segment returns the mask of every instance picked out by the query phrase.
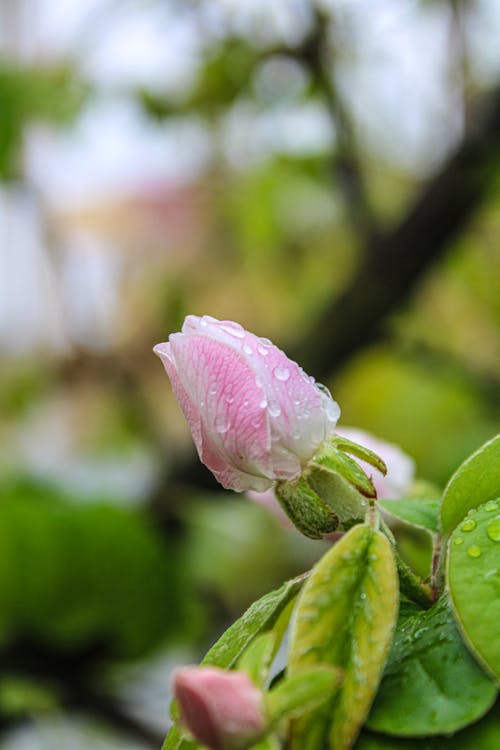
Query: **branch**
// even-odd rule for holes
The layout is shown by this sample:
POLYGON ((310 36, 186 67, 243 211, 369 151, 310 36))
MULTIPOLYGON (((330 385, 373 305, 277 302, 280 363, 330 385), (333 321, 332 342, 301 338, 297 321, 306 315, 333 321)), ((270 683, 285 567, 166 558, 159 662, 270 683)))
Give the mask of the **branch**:
POLYGON ((317 377, 324 379, 337 369, 355 352, 378 338, 381 333, 381 324, 388 315, 405 303, 421 277, 443 254, 468 223, 488 193, 492 175, 500 163, 500 90, 498 90, 474 128, 438 175, 429 182, 399 225, 387 234, 373 237, 365 249, 361 263, 347 287, 319 316, 304 339, 289 354, 317 377))

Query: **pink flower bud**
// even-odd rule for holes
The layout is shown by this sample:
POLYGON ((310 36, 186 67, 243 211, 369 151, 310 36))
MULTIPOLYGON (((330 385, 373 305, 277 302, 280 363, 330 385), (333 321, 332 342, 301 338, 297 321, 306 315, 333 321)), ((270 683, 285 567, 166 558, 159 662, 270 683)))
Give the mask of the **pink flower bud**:
POLYGON ((333 434, 340 410, 327 390, 319 386, 279 349, 270 342, 246 331, 237 323, 217 320, 209 316, 187 316, 181 332, 170 335, 168 343, 159 344, 153 349, 163 362, 178 400, 189 423, 200 458, 224 487, 239 491, 252 490, 263 492, 271 487, 276 480, 293 480, 299 477, 303 468, 326 439, 333 434))
POLYGON ((264 733, 266 726, 262 693, 243 672, 229 671, 211 667, 187 667, 178 669, 174 674, 173 681, 174 695, 179 704, 182 723, 195 739, 213 750, 235 750, 252 744, 264 733))
POLYGON ((375 470, 368 464, 362 460, 356 459, 365 472, 371 476, 379 499, 394 499, 402 497, 409 489, 415 474, 415 465, 413 460, 396 445, 382 440, 360 429, 349 427, 343 427, 337 430, 337 434, 362 445, 377 454, 386 463, 388 473, 384 476, 375 470))

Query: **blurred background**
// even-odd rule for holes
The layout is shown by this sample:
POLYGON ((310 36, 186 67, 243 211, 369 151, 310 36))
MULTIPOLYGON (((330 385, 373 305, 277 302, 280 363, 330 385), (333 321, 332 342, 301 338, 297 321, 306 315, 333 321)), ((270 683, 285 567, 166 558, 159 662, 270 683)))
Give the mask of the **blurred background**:
POLYGON ((0 0, 0 723, 1 750, 121 748, 127 750, 159 747, 168 723, 168 675, 174 663, 195 661, 215 636, 255 598, 308 566, 324 549, 284 528, 260 506, 217 487, 195 456, 191 437, 152 346, 179 328, 188 312, 232 319, 277 343, 329 388, 342 408, 341 425, 355 425, 402 446, 416 461, 419 475, 441 486, 464 457, 499 429, 500 399, 500 4, 495 0, 77 0, 0 0))

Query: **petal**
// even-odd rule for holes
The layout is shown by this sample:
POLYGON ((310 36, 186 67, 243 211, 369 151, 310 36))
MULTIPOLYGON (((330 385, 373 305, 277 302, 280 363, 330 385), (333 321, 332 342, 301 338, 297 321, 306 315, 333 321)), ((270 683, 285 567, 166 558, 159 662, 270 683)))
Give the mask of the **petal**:
POLYGON ((162 343, 155 346, 153 350, 161 360, 168 375, 176 397, 187 420, 197 449, 201 458, 201 444, 202 446, 200 414, 196 402, 192 400, 187 392, 179 375, 177 367, 170 343, 162 343))
POLYGON ((262 407, 263 393, 256 383, 256 375, 241 352, 222 337, 194 333, 173 335, 169 338, 180 377, 191 402, 197 404, 200 414, 200 455, 202 460, 216 475, 224 485, 237 489, 253 489, 256 482, 242 486, 243 478, 240 473, 273 479, 270 457, 270 439, 268 419, 266 409, 262 407), (230 482, 237 482, 237 487, 230 482))

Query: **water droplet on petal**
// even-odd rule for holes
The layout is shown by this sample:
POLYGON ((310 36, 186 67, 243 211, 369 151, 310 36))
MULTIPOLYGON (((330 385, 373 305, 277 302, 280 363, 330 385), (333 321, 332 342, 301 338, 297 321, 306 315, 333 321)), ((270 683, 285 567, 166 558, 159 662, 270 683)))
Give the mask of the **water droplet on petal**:
POLYGON ((253 349, 248 344, 244 344, 243 347, 243 351, 246 355, 250 356, 253 352, 253 349))
POLYGON ((467 515, 471 515, 476 513, 477 511, 477 509, 473 508, 469 510, 467 515))
POLYGON ((324 394, 330 398, 331 398, 331 394, 328 388, 323 384, 318 382, 317 384, 316 382, 316 387, 324 394))
POLYGON ((269 413, 271 417, 279 417, 281 414, 281 407, 275 402, 270 402, 269 405, 269 413))
POLYGON ((290 376, 290 372, 288 368, 279 366, 274 368, 273 373, 276 379, 282 382, 286 382, 289 378, 290 376))
POLYGON ((208 393, 212 396, 216 394, 217 390, 217 387, 214 385, 213 385, 209 387, 208 393))
POLYGON ((458 546, 462 544, 463 544, 464 541, 463 538, 459 537, 456 537, 454 540, 454 544, 458 546))
POLYGON ((467 554, 472 558, 476 558, 480 557, 482 553, 480 547, 476 545, 472 545, 474 546, 469 547, 467 551, 467 554))
POLYGON ((268 348, 265 347, 261 345, 259 345, 257 349, 260 355, 261 354, 263 356, 267 356, 269 352, 268 348))
POLYGON ((262 380, 257 376, 255 379, 255 383, 258 388, 262 388, 263 386, 262 380))
POLYGON ((500 517, 496 517, 487 527, 487 535, 491 540, 496 542, 500 541, 500 517))
POLYGON ((470 519, 465 520, 461 527, 460 526, 461 531, 468 532, 473 531, 476 527, 476 523, 474 519, 470 518, 470 519))
POLYGON ((260 341, 265 347, 272 347, 273 345, 271 341, 268 338, 262 337, 261 336, 260 341))
POLYGON ((265 399, 263 399, 260 403, 259 405, 261 409, 263 409, 267 407, 267 400, 265 399))
POLYGON ((496 510, 500 507, 498 501, 494 500, 489 500, 485 505, 485 510, 489 512, 492 511, 496 510))
POLYGON ((326 409, 325 410, 328 421, 336 423, 340 415, 338 405, 331 398, 326 405, 326 409))
POLYGON ((216 416, 215 423, 215 428, 216 432, 220 434, 224 434, 228 431, 230 424, 228 419, 225 414, 220 414, 216 416))
POLYGON ((236 327, 236 324, 232 325, 221 325, 220 328, 227 333, 236 338, 241 339, 245 339, 246 333, 242 327, 236 327))

